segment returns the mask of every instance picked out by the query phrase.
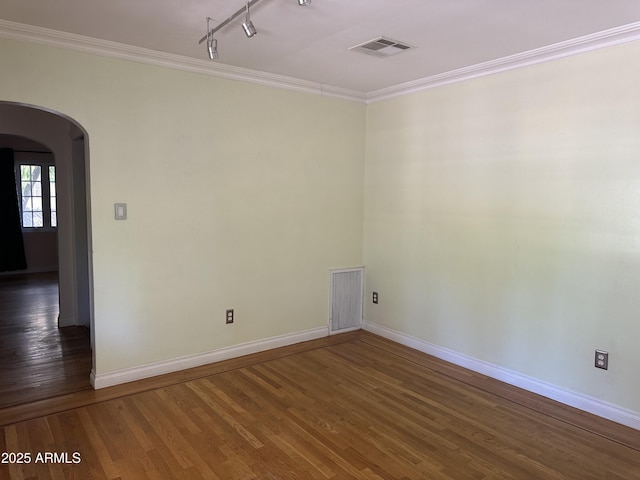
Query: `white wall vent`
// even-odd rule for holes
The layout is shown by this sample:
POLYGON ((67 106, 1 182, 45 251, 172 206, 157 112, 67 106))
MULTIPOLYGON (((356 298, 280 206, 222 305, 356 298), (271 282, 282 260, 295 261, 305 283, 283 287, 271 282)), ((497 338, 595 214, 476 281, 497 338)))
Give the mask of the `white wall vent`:
POLYGON ((363 312, 363 299, 364 267, 357 268, 330 270, 330 333, 338 333, 360 329, 362 324, 363 312))
POLYGON ((404 52, 415 47, 406 43, 397 41, 386 37, 379 37, 349 48, 349 50, 364 53, 370 55, 385 58, 400 53, 404 52))

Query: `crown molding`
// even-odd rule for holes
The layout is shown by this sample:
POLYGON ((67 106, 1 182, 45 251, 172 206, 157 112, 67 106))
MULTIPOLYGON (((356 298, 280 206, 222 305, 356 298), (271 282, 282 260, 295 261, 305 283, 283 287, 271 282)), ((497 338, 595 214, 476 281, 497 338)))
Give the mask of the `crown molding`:
POLYGON ((94 38, 0 19, 0 37, 33 42, 119 59, 233 80, 243 81, 256 84, 361 103, 373 103, 395 97, 406 95, 441 86, 579 54, 640 39, 640 21, 520 53, 373 91, 368 93, 336 87, 290 77, 212 62, 94 38))
POLYGON ((370 92, 367 95, 367 103, 372 103, 445 85, 549 61, 579 54, 640 39, 640 21, 621 26, 520 53, 439 74, 413 81, 370 92))
POLYGON ((38 43, 103 56, 157 66, 233 80, 237 80, 261 85, 362 103, 366 102, 366 93, 335 87, 291 77, 222 64, 164 52, 89 37, 0 19, 0 37, 38 43))

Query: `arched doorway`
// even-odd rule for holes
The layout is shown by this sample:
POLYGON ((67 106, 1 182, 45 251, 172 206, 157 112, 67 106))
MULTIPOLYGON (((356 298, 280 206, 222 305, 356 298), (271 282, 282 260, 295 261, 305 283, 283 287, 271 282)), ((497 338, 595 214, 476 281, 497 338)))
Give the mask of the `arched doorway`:
MULTIPOLYGON (((55 159, 57 206, 57 245, 59 296, 59 312, 58 323, 60 327, 81 326, 89 330, 90 349, 94 351, 94 335, 92 305, 92 283, 90 250, 90 215, 88 181, 88 141, 87 132, 76 122, 60 113, 49 111, 39 107, 0 101, 0 135, 18 137, 45 146, 55 159)), ((86 371, 86 384, 89 389, 90 371, 86 371)), ((95 354, 92 354, 91 365, 95 364, 95 354)))

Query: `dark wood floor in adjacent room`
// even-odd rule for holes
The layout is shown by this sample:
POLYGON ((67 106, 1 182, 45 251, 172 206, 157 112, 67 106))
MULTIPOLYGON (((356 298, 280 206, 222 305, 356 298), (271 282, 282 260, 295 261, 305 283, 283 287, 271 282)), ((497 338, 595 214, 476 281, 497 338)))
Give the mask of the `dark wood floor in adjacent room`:
POLYGON ((14 410, 15 422, 0 415, 0 452, 27 452, 34 458, 41 452, 67 453, 70 463, 0 464, 0 478, 50 479, 57 478, 108 479, 305 479, 451 479, 455 480, 514 479, 632 480, 640 478, 640 433, 479 375, 365 332, 353 332, 97 391, 75 393, 14 410))
POLYGON ((57 273, 41 273, 28 275, 0 276, 0 409, 90 388, 89 379, 91 368, 91 358, 90 341, 86 329, 79 327, 58 328, 57 321, 59 310, 57 273))

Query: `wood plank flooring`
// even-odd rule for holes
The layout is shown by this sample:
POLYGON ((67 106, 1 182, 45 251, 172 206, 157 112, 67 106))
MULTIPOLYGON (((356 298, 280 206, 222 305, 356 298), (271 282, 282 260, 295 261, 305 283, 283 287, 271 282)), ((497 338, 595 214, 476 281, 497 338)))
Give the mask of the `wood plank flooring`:
POLYGON ((67 327, 61 329, 57 328, 58 304, 58 286, 56 273, 9 276, 0 276, 0 409, 90 388, 89 379, 91 364, 90 340, 85 329, 78 327, 67 327))
POLYGON ((195 369, 190 373, 198 378, 183 380, 188 371, 155 379, 156 389, 143 381, 110 389, 100 402, 101 391, 93 392, 95 402, 0 428, 0 452, 29 453, 32 460, 27 464, 0 464, 0 478, 21 479, 81 478, 86 479, 424 479, 533 479, 628 480, 640 478, 639 432, 567 408, 509 386, 495 385, 483 377, 364 332, 356 332, 195 369), (70 463, 44 463, 34 461, 42 452, 55 452, 70 463), (212 375, 199 376, 214 368, 212 375))

